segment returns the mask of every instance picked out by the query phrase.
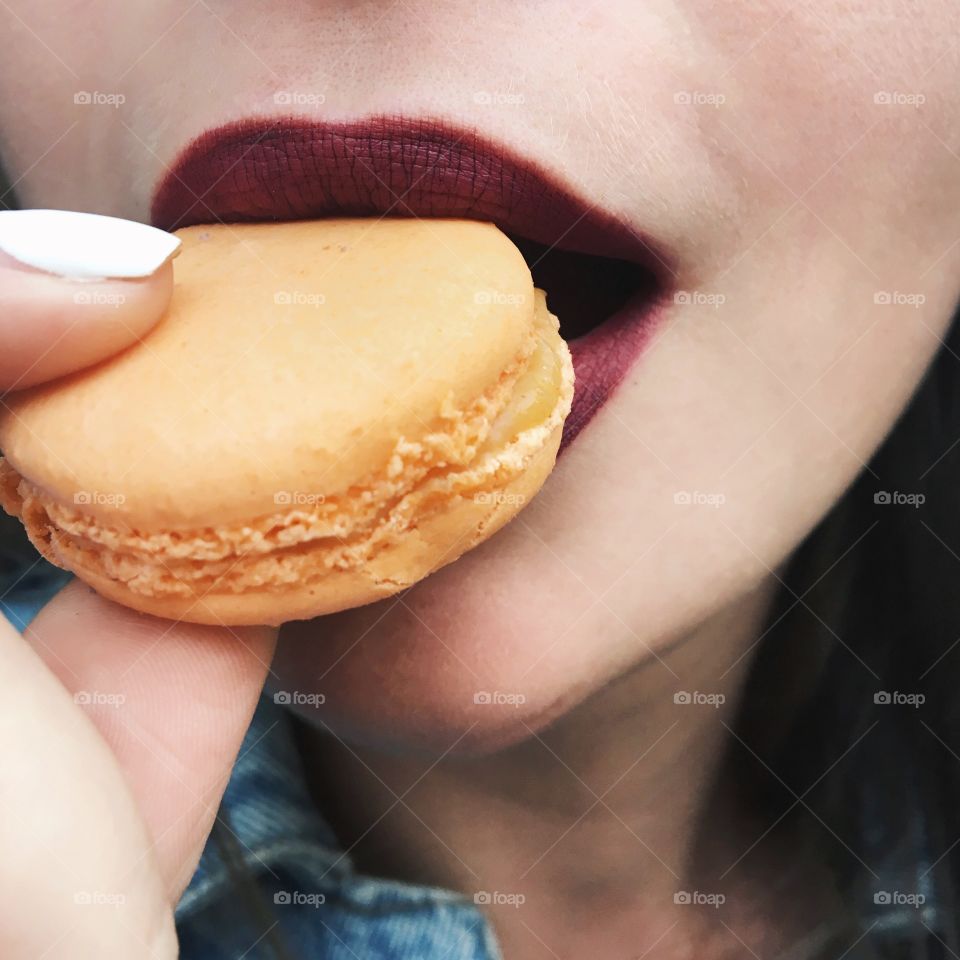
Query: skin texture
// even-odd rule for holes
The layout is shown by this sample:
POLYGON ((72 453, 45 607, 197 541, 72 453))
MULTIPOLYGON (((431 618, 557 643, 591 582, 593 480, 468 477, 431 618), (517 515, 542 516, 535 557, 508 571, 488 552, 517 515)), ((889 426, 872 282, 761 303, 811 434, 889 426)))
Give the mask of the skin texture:
MULTIPOLYGON (((828 2, 674 0, 510 3, 238 3, 136 2, 125 4, 10 1, 0 11, 11 44, 0 71, 0 152, 25 205, 63 206, 144 219, 164 166, 201 130, 247 115, 276 113, 275 93, 296 94, 298 111, 345 122, 367 114, 426 114, 477 127, 542 165, 674 253, 681 297, 663 320, 656 341, 610 402, 567 451, 539 499, 499 536, 398 599, 285 631, 271 681, 277 689, 327 695, 312 721, 329 733, 313 745, 339 784, 356 763, 377 772, 357 803, 348 833, 423 776, 368 844, 370 860, 394 851, 392 874, 491 890, 508 850, 525 866, 509 882, 527 896, 528 914, 492 909, 509 957, 577 956, 577 929, 597 957, 656 949, 667 956, 762 953, 807 931, 820 908, 757 882, 776 857, 761 846, 727 882, 731 912, 707 930, 671 898, 689 883, 682 866, 725 735, 717 715, 670 708, 677 689, 722 693, 732 708, 780 565, 864 465, 909 398, 949 323, 960 277, 960 115, 954 4, 944 0, 913 6, 828 2), (493 780, 503 800, 480 808, 497 828, 484 852, 467 851, 478 800, 493 780), (581 819, 574 800, 612 785, 624 790, 613 815, 602 804, 581 819), (124 104, 73 104, 79 90, 124 96, 124 104), (478 704, 476 694, 495 690, 513 699, 478 704), (536 771, 532 793, 517 769, 536 771), (582 878, 558 890, 556 877, 582 878)), ((753 842, 711 810, 730 838, 724 866, 736 861, 753 842)))

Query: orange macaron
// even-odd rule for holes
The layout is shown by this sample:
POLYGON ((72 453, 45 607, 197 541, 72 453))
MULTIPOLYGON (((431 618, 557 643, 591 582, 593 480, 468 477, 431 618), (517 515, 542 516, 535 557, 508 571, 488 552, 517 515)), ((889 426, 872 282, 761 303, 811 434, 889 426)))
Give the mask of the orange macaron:
POLYGON ((53 383, 10 394, 0 415, 0 504, 23 521, 33 542, 49 560, 72 571, 106 597, 147 613, 200 623, 277 624, 368 603, 410 586, 489 537, 529 502, 552 470, 574 387, 570 355, 518 249, 493 225, 464 221, 395 219, 205 226, 182 229, 172 302, 166 316, 142 341, 111 360, 53 383))

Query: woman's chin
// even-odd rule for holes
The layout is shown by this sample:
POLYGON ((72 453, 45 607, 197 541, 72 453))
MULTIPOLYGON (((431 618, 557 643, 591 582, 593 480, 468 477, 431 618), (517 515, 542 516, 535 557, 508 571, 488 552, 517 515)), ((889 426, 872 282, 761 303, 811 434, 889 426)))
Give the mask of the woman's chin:
POLYGON ((282 631, 270 684, 274 696, 309 721, 350 742, 430 752, 488 753, 534 735, 604 680, 596 652, 591 658, 580 637, 562 635, 527 605, 469 590, 448 591, 432 578, 404 596, 312 621, 287 624, 282 631))
POLYGON ((356 690, 340 691, 320 705, 309 702, 309 696, 289 702, 293 712, 310 727, 321 731, 354 748, 365 748, 396 755, 477 757, 497 752, 535 735, 547 723, 542 717, 511 705, 472 702, 467 706, 439 702, 433 691, 425 688, 407 691, 392 701, 376 700, 367 692, 356 690))
POLYGON ((470 651, 450 644, 431 649, 429 633, 414 631, 413 636, 380 636, 357 644, 334 663, 328 653, 318 659, 316 637, 301 644, 296 637, 286 637, 278 648, 270 688, 275 701, 288 705, 299 717, 345 741, 393 751, 439 754, 484 754, 505 748, 540 731, 560 712, 566 693, 532 678, 518 679, 507 648, 496 651, 506 659, 499 670, 487 655, 482 680, 471 664, 470 651))

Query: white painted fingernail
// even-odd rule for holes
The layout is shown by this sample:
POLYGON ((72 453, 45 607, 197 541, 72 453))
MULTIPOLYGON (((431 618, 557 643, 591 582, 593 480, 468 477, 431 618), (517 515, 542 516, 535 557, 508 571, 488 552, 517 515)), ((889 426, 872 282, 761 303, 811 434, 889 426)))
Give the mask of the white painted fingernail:
POLYGON ((151 275, 179 251, 180 240, 171 234, 139 222, 95 214, 56 210, 30 209, 0 211, 0 250, 21 263, 42 271, 76 280, 144 278, 151 275))

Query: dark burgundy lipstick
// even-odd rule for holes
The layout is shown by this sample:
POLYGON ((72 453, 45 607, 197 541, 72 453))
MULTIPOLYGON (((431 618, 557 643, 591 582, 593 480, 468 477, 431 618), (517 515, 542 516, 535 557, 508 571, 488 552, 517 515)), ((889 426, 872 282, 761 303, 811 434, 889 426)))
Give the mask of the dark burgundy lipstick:
POLYGON ((339 216, 398 216, 466 218, 493 222, 517 242, 530 264, 536 285, 546 290, 551 310, 559 316, 574 359, 576 378, 574 405, 564 431, 564 446, 571 441, 614 392, 649 340, 671 273, 667 259, 642 235, 564 187, 544 169, 473 132, 439 122, 398 118, 376 118, 348 124, 330 124, 295 118, 243 120, 206 132, 186 147, 159 184, 151 207, 153 224, 169 230, 197 223, 305 219, 339 216))

